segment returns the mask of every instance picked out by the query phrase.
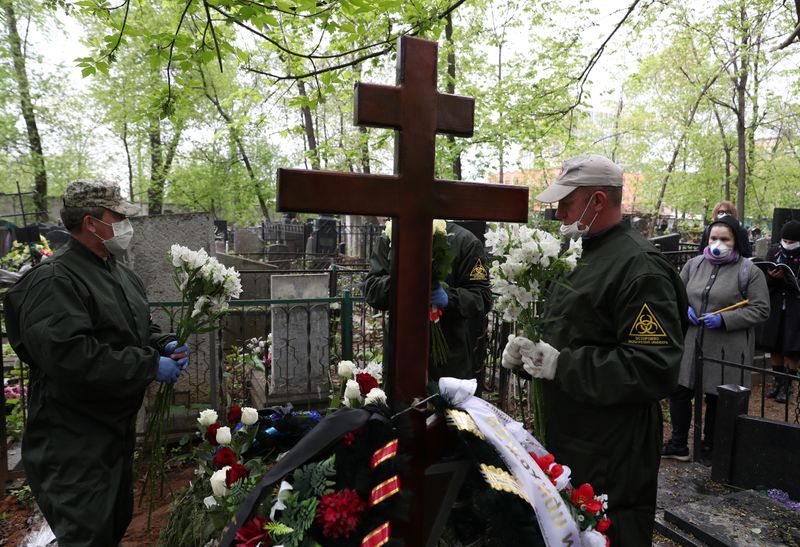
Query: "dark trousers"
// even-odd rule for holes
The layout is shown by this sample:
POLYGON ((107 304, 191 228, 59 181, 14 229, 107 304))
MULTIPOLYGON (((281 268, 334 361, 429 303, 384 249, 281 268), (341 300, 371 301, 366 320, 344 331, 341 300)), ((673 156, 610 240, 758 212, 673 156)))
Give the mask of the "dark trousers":
MULTIPOLYGON (((679 385, 676 390, 670 397, 670 407, 672 430, 671 444, 678 447, 687 446, 690 427, 693 413, 692 408, 692 400, 694 396, 694 390, 679 385)), ((709 448, 713 447, 713 443, 718 396, 710 394, 705 394, 706 410, 703 425, 703 446, 709 448)))

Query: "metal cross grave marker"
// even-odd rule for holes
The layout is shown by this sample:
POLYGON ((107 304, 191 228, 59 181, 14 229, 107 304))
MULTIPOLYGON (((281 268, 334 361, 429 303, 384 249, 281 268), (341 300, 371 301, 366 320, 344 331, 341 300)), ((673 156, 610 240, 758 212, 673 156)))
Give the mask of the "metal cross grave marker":
MULTIPOLYGON (((388 381, 393 404, 411 404, 415 398, 425 398, 426 391, 429 338, 428 312, 431 286, 432 219, 449 219, 527 222, 527 188, 434 179, 436 133, 469 137, 473 134, 474 99, 437 92, 437 43, 405 36, 400 39, 398 59, 398 87, 358 83, 355 90, 355 124, 395 129, 395 176, 284 169, 278 171, 277 206, 279 211, 374 215, 393 217, 392 262, 393 295, 389 330, 395 354, 388 367, 388 381)), ((415 462, 405 484, 412 491, 411 530, 405 530, 407 545, 423 545, 422 526, 416 524, 423 511, 423 475, 426 458, 426 426, 423 416, 414 415, 411 452, 415 462)))

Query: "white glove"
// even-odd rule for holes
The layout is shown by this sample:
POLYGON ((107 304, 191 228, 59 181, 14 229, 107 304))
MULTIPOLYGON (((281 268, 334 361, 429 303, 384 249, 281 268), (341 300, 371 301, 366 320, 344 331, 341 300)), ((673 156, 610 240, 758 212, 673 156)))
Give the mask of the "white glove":
POLYGON ((507 344, 504 349, 501 362, 503 367, 511 370, 519 368, 523 363, 523 357, 524 353, 533 351, 535 344, 530 340, 522 336, 509 335, 507 344))
POLYGON ((552 380, 555 376, 557 364, 557 359, 560 352, 550 345, 545 342, 533 343, 528 340, 532 345, 532 349, 520 349, 524 370, 533 377, 543 379, 552 380))

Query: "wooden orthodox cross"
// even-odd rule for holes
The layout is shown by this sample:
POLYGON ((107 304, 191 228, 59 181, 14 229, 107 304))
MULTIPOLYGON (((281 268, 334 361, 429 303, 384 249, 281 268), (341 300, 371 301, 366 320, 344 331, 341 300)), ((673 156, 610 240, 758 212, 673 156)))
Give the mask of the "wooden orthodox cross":
MULTIPOLYGON (((405 36, 399 42, 397 87, 358 83, 355 90, 355 124, 396 129, 395 144, 395 176, 282 169, 278 170, 277 207, 279 211, 374 215, 393 217, 392 300, 389 331, 395 353, 388 370, 391 400, 396 408, 426 397, 431 281, 432 223, 434 218, 526 222, 528 210, 527 188, 468 182, 437 180, 434 175, 436 133, 469 137, 473 134, 474 98, 437 93, 437 43, 405 36)), ((425 419, 416 414, 413 420, 412 469, 403 485, 412 492, 410 524, 404 532, 407 545, 424 546, 422 519, 425 510, 423 476, 427 460, 425 419)))

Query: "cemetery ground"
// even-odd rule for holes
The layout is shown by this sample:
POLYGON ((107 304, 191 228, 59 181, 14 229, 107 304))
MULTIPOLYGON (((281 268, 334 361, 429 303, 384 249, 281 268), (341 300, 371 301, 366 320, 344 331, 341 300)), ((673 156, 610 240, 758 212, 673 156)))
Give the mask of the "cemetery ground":
MULTIPOLYGON (((147 501, 139 505, 139 493, 141 489, 142 473, 148 467, 137 459, 138 478, 135 489, 134 515, 122 544, 126 547, 133 547, 157 545, 159 534, 167 522, 173 499, 187 487, 193 476, 195 465, 192 460, 190 444, 173 447, 172 456, 169 460, 164 494, 155 501, 149 527, 147 501)), ((8 484, 5 497, 0 498, 0 547, 18 547, 30 532, 42 527, 42 518, 23 479, 8 484)), ((714 486, 708 478, 707 468, 696 467, 700 465, 670 460, 661 460, 662 480, 673 482, 685 472, 690 474, 698 481, 714 486), (673 473, 663 471, 672 467, 673 473)), ((750 402, 750 415, 761 415, 761 383, 757 374, 753 382, 753 390, 750 402)), ((786 406, 767 399, 763 416, 781 421, 785 418, 786 406)), ((669 547, 680 545, 656 532, 652 545, 660 547, 669 547)), ((667 401, 662 401, 662 408, 665 412, 664 435, 667 439, 671 431, 669 422, 667 401)), ((796 394, 792 399, 788 409, 791 422, 795 411, 796 394)), ((492 398, 496 393, 488 392, 486 398, 492 398)))

